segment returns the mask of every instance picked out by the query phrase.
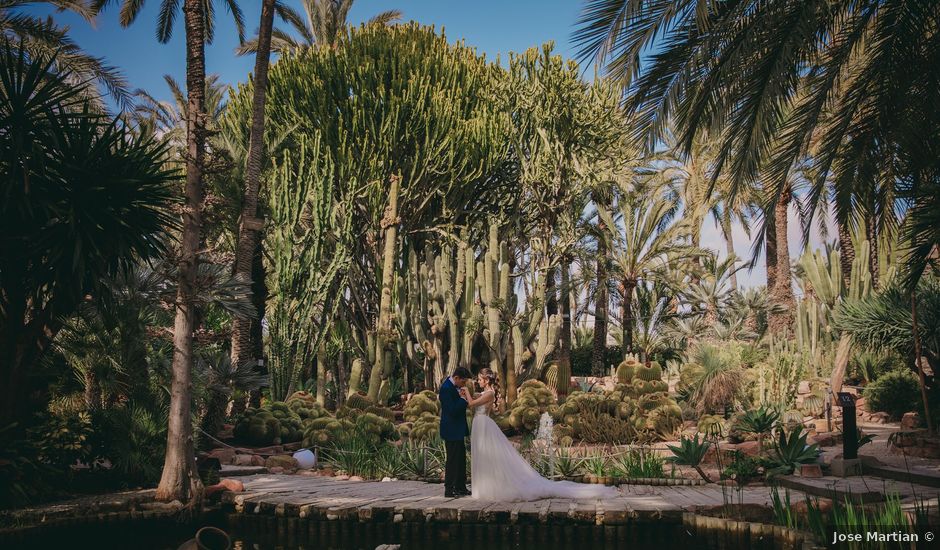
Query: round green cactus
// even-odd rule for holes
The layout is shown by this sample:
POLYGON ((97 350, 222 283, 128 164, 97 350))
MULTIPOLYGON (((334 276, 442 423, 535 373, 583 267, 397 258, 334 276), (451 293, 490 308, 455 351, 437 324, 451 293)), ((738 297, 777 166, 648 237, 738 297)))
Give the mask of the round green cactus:
POLYGON ((366 409, 365 412, 377 415, 391 422, 395 421, 395 414, 393 410, 387 407, 371 406, 366 409))
POLYGON ((364 410, 371 406, 375 405, 374 401, 365 394, 366 393, 358 392, 346 397, 345 406, 353 409, 364 410))
POLYGON ((412 396, 407 402, 404 408, 403 413, 405 421, 414 422, 424 413, 430 413, 436 416, 440 414, 440 405, 436 394, 427 390, 425 390, 412 396))
POLYGON ((627 358, 619 364, 616 370, 616 377, 618 382, 622 384, 629 384, 634 378, 636 372, 636 368, 641 364, 633 358, 627 358))
POLYGON ((662 378, 662 369, 658 362, 654 361, 647 366, 641 365, 636 368, 636 372, 635 374, 636 378, 647 381, 660 381, 662 378))
POLYGON ((725 430, 725 423, 723 417, 716 415, 704 415, 699 420, 697 426, 697 431, 709 437, 723 437, 725 430))

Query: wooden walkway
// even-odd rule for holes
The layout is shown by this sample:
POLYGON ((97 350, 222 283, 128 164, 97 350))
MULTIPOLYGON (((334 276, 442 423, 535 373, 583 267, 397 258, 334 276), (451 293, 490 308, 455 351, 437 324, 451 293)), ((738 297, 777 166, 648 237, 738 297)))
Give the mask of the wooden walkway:
POLYGON ((590 525, 616 525, 645 520, 672 520, 679 523, 683 513, 724 505, 727 499, 748 504, 771 505, 770 489, 766 487, 747 487, 741 496, 734 489, 726 488, 727 496, 723 496, 721 486, 657 486, 625 485, 620 488, 622 496, 613 499, 591 500, 549 499, 526 502, 498 502, 477 500, 467 497, 457 499, 443 497, 443 485, 408 481, 379 482, 338 480, 334 478, 278 475, 255 475, 239 478, 245 483, 246 491, 238 494, 228 493, 222 498, 236 513, 261 514, 322 520, 346 520, 436 523, 475 523, 524 524, 556 522, 590 525))

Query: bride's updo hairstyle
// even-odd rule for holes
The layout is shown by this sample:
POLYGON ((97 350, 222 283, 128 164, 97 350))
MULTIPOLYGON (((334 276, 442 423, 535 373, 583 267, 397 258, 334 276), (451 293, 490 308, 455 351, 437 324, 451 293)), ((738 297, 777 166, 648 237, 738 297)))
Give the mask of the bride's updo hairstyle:
POLYGON ((499 402, 501 391, 498 378, 492 370, 488 368, 484 368, 479 371, 479 375, 483 377, 487 381, 488 387, 494 391, 494 410, 499 410, 499 402))

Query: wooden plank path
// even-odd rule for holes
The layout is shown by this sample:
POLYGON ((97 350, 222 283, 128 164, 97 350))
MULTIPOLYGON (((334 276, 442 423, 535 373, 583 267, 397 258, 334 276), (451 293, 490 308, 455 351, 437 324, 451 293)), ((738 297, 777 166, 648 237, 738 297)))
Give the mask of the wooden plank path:
POLYGON ((458 499, 443 497, 443 485, 411 481, 353 481, 324 477, 273 475, 254 475, 241 478, 246 488, 245 493, 224 495, 224 501, 238 513, 255 513, 320 520, 341 520, 444 523, 534 524, 552 522, 591 525, 616 525, 634 521, 670 519, 679 522, 683 513, 722 505, 729 499, 734 503, 770 505, 770 489, 766 487, 746 487, 741 494, 727 487, 725 497, 720 486, 660 486, 626 485, 620 487, 620 496, 612 499, 593 500, 549 499, 527 502, 498 502, 478 500, 468 497, 458 499))

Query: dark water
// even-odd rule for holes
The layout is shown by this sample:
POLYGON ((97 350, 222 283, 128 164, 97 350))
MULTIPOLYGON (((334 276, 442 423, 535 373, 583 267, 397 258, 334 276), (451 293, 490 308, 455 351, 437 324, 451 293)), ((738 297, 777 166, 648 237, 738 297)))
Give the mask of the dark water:
POLYGON ((226 515, 216 511, 188 524, 169 519, 60 526, 49 526, 18 535, 15 539, 0 536, 0 549, 30 548, 101 549, 176 550, 202 526, 215 526, 229 533, 235 550, 371 550, 382 544, 400 544, 402 549, 427 550, 487 549, 492 550, 526 549, 551 550, 562 549, 595 550, 618 548, 667 550, 673 548, 701 548, 679 524, 670 521, 642 522, 620 527, 572 525, 503 525, 483 524, 473 525, 340 521, 316 521, 260 515, 226 515))

